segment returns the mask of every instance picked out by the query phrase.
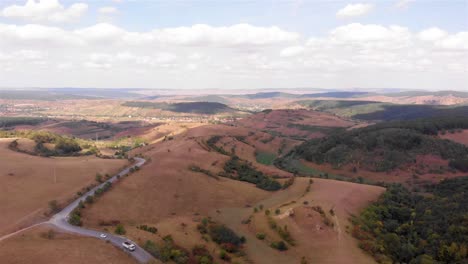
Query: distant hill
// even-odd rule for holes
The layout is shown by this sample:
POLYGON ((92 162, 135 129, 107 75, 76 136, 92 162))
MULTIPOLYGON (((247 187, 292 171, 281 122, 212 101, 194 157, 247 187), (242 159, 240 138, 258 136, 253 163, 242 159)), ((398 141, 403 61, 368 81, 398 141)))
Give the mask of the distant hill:
POLYGON ((468 117, 468 106, 443 106, 421 105, 383 105, 382 108, 384 109, 373 112, 361 114, 357 114, 352 117, 365 120, 381 120, 385 121, 398 120, 408 120, 420 118, 439 117, 446 117, 461 116, 468 117))
POLYGON ((135 98, 141 98, 143 95, 136 93, 137 89, 107 89, 85 88, 52 88, 47 90, 58 94, 78 96, 91 97, 110 98, 114 99, 135 98))
POLYGON ((175 112, 182 113, 210 114, 214 114, 230 112, 236 111, 235 110, 222 103, 210 102, 193 102, 173 103, 171 104, 163 102, 163 103, 152 102, 136 101, 130 101, 123 104, 122 106, 143 108, 158 109, 175 112))
POLYGON ((468 116, 468 106, 450 106, 428 105, 403 105, 370 101, 355 101, 333 100, 305 100, 301 101, 297 101, 296 103, 305 107, 320 111, 330 112, 339 115, 363 120, 376 121, 408 120, 420 118, 464 116, 468 116))
POLYGON ((280 92, 261 92, 263 93, 249 94, 242 96, 245 97, 249 99, 259 99, 278 98, 278 97, 285 98, 295 98, 299 96, 299 95, 292 94, 280 92))
POLYGON ((464 167, 457 164, 467 162, 468 148, 464 145, 435 137, 439 131, 468 128, 468 120, 461 118, 421 119, 410 121, 381 123, 367 127, 334 134, 325 138, 309 140, 300 145, 278 164, 285 168, 291 158, 302 159, 320 164, 327 163, 339 168, 349 164, 372 171, 391 171, 406 165, 415 163, 417 155, 433 155, 445 160, 450 160, 454 168, 464 167))
POLYGON ((326 92, 324 93, 305 94, 301 95, 301 98, 313 98, 322 97, 341 98, 350 98, 362 96, 370 94, 366 92, 326 92))
POLYGON ((197 96, 184 98, 187 100, 199 102, 214 102, 218 103, 227 104, 228 102, 229 101, 225 98, 221 96, 217 95, 206 95, 202 96, 197 96))
POLYGON ((403 92, 391 93, 386 93, 382 95, 393 97, 400 97, 407 96, 405 97, 425 96, 452 96, 462 98, 468 98, 468 92, 456 91, 438 91, 434 92, 430 91, 407 91, 403 92))
POLYGON ((67 94, 44 90, 0 90, 0 99, 17 100, 29 100, 52 101, 63 100, 84 99, 97 99, 94 97, 83 95, 67 94))
POLYGON ((0 116, 0 128, 3 127, 8 127, 20 125, 36 125, 43 122, 47 121, 47 118, 35 117, 14 117, 0 116))

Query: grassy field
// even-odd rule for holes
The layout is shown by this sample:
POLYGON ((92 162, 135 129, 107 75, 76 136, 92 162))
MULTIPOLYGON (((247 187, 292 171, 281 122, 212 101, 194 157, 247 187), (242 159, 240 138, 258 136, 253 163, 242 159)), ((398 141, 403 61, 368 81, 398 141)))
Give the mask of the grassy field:
POLYGON ((272 165, 274 160, 276 159, 277 155, 273 153, 261 152, 257 152, 256 155, 256 161, 259 163, 266 165, 272 165))
POLYGON ((119 169, 127 164, 126 160, 101 159, 94 157, 71 157, 49 158, 34 156, 13 151, 8 148, 8 144, 14 139, 0 139, 0 180, 2 183, 0 186, 0 211, 2 215, 0 219, 0 234, 8 233, 43 218, 43 213, 49 210, 48 205, 49 201, 56 200, 63 204, 84 187, 95 182, 95 176, 98 172, 102 174, 117 172, 119 169))
POLYGON ((0 257, 1 263, 18 264, 56 264, 63 263, 72 264, 95 263, 130 264, 136 264, 134 259, 112 245, 101 240, 62 233, 55 230, 51 232, 48 230, 54 230, 50 226, 39 226, 12 237, 0 242, 0 257))
POLYGON ((357 245, 357 241, 347 232, 350 214, 357 214, 367 205, 374 200, 383 192, 384 188, 366 185, 323 179, 313 179, 309 192, 306 191, 309 182, 309 178, 296 178, 295 183, 288 189, 275 193, 269 197, 251 206, 259 209, 261 205, 264 209, 254 213, 253 208, 219 208, 220 213, 212 212, 212 217, 234 229, 237 233, 246 237, 247 241, 245 245, 248 258, 253 263, 263 264, 272 263, 301 263, 302 256, 310 263, 376 263, 373 259, 360 250, 357 245), (289 250, 281 252, 270 247, 270 242, 281 240, 276 232, 272 231, 265 220, 265 212, 267 208, 279 226, 287 225, 292 236, 296 242, 296 246, 289 246, 289 250), (333 208, 336 217, 329 216, 335 227, 329 227, 325 225, 321 217, 312 211, 310 206, 321 206, 329 215, 329 210, 333 208), (263 241, 256 238, 257 233, 265 233, 266 237, 263 241), (291 216, 284 217, 282 214, 290 209, 295 213, 291 216), (250 218, 250 224, 242 224, 242 220, 250 218), (280 209, 279 216, 274 213, 276 209, 280 209))

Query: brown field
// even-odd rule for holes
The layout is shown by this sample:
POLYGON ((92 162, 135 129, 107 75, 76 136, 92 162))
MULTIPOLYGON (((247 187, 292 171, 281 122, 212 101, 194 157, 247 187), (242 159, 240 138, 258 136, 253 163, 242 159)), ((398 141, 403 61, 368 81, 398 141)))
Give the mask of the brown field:
POLYGON ((263 205, 265 209, 269 209, 277 224, 281 226, 287 225, 289 230, 297 245, 284 252, 277 251, 268 245, 273 241, 280 241, 279 236, 268 227, 264 212, 253 213, 253 208, 222 208, 219 213, 211 213, 214 218, 226 224, 247 238, 246 251, 249 259, 254 263, 300 263, 301 258, 305 257, 309 263, 375 263, 372 258, 359 249, 356 241, 347 231, 346 226, 350 225, 348 219, 351 214, 358 214, 366 205, 375 200, 383 192, 384 188, 373 186, 321 179, 314 179, 310 192, 305 193, 309 178, 297 178, 295 184, 285 191, 277 192, 268 198, 258 202, 255 206, 263 205), (319 215, 309 207, 319 205, 328 213, 329 209, 333 208, 336 217, 328 216, 335 224, 334 228, 327 227, 319 215), (278 208, 284 213, 290 209, 294 212, 294 216, 275 216, 274 210, 278 208), (258 232, 266 233, 267 237, 263 242, 255 237, 258 232), (241 220, 249 218, 247 217, 252 216, 250 224, 241 224, 241 220), (304 205, 303 201, 308 201, 309 205, 304 205))
MULTIPOLYGON (((112 191, 100 197, 99 202, 89 206, 83 212, 84 224, 92 228, 113 230, 113 226, 102 226, 101 222, 119 221, 125 226, 128 232, 128 237, 140 243, 144 243, 148 239, 159 242, 163 236, 171 234, 177 244, 189 250, 195 245, 206 245, 211 251, 220 250, 213 242, 204 241, 200 233, 196 230, 196 226, 202 217, 207 215, 217 208, 228 207, 241 208, 257 202, 272 194, 268 192, 258 189, 254 185, 225 178, 214 178, 199 172, 193 172, 188 169, 192 164, 210 171, 215 175, 221 170, 224 163, 229 157, 207 149, 203 142, 203 137, 195 138, 191 132, 178 136, 174 139, 161 142, 138 149, 152 160, 139 171, 120 181, 112 191), (135 227, 142 224, 157 227, 159 231, 157 235, 139 230, 135 227)), ((193 130, 203 129, 200 127, 193 130)))
MULTIPOLYGON (((49 158, 34 156, 13 151, 8 148, 8 144, 14 139, 0 139, 0 180, 2 183, 0 186, 0 211, 2 215, 0 219, 0 234, 4 234, 29 225, 30 224, 44 219, 44 214, 48 209, 48 202, 52 200, 56 200, 63 204, 69 199, 73 197, 81 188, 95 182, 95 176, 97 172, 103 174, 107 173, 111 174, 117 172, 119 169, 127 164, 127 160, 121 160, 101 159, 94 157, 65 157, 49 158), (55 179, 54 175, 54 168, 57 176, 55 179)), ((27 140, 20 140, 20 142, 27 142, 27 140)))
POLYGON ((162 142, 139 149, 152 160, 138 172, 128 178, 123 179, 113 191, 103 196, 96 205, 91 206, 89 210, 85 210, 87 224, 96 226, 100 220, 118 220, 128 223, 155 223, 167 217, 174 216, 200 214, 206 214, 213 208, 224 206, 242 206, 253 203, 266 196, 267 192, 261 190, 250 184, 236 181, 225 178, 216 179, 201 173, 189 171, 189 166, 195 165, 208 170, 215 174, 222 170, 222 166, 229 157, 213 151, 207 151, 201 140, 186 136, 162 142))
POLYGON ((221 171, 224 163, 229 157, 207 149, 204 141, 214 135, 225 135, 218 144, 230 152, 230 146, 236 146, 236 153, 244 159, 252 161, 257 168, 265 172, 277 169, 269 166, 258 166, 253 155, 254 147, 237 140, 234 136, 248 136, 249 131, 243 128, 220 125, 209 125, 191 129, 171 139, 137 149, 152 160, 139 171, 120 181, 112 191, 102 196, 99 201, 87 207, 83 212, 84 224, 89 227, 100 230, 107 229, 112 231, 114 226, 102 226, 102 222, 119 221, 126 227, 128 237, 142 244, 147 240, 160 241, 163 236, 171 234, 177 244, 189 250, 195 245, 204 244, 216 257, 219 247, 212 242, 204 241, 196 228, 202 217, 209 215, 215 220, 227 225, 241 235, 245 235, 248 241, 244 248, 248 256, 235 260, 241 263, 252 261, 256 263, 298 263, 303 255, 315 263, 339 263, 348 257, 360 263, 373 263, 372 259, 359 250, 354 239, 345 230, 349 215, 357 213, 372 200, 376 199, 384 188, 327 180, 317 180, 312 186, 311 192, 303 196, 309 179, 297 178, 295 183, 288 189, 275 192, 268 192, 258 189, 254 185, 225 178, 216 179, 204 174, 188 170, 189 165, 196 165, 215 174, 221 171), (296 201, 294 208, 299 211, 296 218, 280 220, 291 227, 291 231, 298 241, 298 246, 284 253, 279 253, 263 241, 255 239, 255 231, 262 227, 260 218, 253 221, 251 225, 242 225, 241 222, 254 212, 251 206, 262 204, 267 208, 275 208, 292 200, 296 201), (317 216, 310 220, 302 205, 304 199, 328 209, 335 207, 337 217, 334 221, 341 225, 342 231, 322 229, 318 232, 316 228, 317 216), (158 227, 158 234, 153 234, 137 229, 142 224, 158 227), (332 254, 333 250, 339 251, 339 254, 332 254), (311 237, 321 238, 309 241, 311 237))
POLYGON ((79 236, 69 234, 58 231, 49 226, 39 226, 21 233, 15 236, 0 242, 0 257, 1 263, 18 264, 44 264, 65 263, 69 264, 98 263, 129 264, 137 262, 121 250, 110 244, 98 239, 79 236), (51 229, 55 231, 55 235, 53 239, 49 239, 44 235, 51 229))
POLYGON ((468 147, 468 130, 464 130, 461 132, 451 133, 447 133, 444 135, 440 134, 439 137, 445 139, 451 140, 461 144, 467 145, 468 147))
POLYGON ((325 134, 319 131, 308 131, 300 129, 293 125, 302 125, 320 127, 351 127, 357 124, 356 122, 347 120, 331 114, 309 110, 301 109, 296 110, 286 109, 274 110, 268 113, 259 113, 239 120, 234 123, 236 126, 240 126, 248 128, 252 130, 258 130, 278 133, 281 135, 294 137, 311 138, 323 137, 325 134))

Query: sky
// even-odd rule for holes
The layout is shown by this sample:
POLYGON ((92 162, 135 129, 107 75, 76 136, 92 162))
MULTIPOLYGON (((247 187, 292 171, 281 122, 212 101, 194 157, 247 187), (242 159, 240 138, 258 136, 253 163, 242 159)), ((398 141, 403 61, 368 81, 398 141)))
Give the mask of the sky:
POLYGON ((8 88, 39 87, 214 89, 303 88, 355 89, 360 88, 390 88, 468 91, 468 0, 383 0, 375 1, 285 0, 281 1, 207 0, 188 1, 176 0, 159 1, 150 0, 0 0, 0 87, 8 88))

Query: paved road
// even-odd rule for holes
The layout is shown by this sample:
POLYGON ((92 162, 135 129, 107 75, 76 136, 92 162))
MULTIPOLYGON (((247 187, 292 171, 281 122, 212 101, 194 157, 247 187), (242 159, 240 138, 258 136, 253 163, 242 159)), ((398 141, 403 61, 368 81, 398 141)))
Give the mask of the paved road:
POLYGON ((127 252, 139 262, 142 263, 146 263, 149 261, 154 259, 151 255, 132 241, 122 236, 118 236, 110 233, 105 233, 97 231, 87 229, 69 224, 67 220, 71 212, 77 207, 80 202, 85 200, 87 196, 94 194, 97 189, 103 186, 107 182, 113 182, 117 180, 118 176, 122 177, 122 176, 129 173, 131 167, 135 166, 140 167, 147 161, 143 159, 135 157, 136 163, 130 167, 125 169, 118 174, 110 178, 106 181, 90 190, 79 198, 74 201, 66 207, 60 212, 53 216, 49 221, 49 223, 54 225, 58 228, 69 232, 101 239, 100 234, 106 234, 107 237, 105 239, 116 246, 127 252), (135 251, 131 252, 123 248, 122 243, 125 241, 129 241, 136 245, 135 251))

